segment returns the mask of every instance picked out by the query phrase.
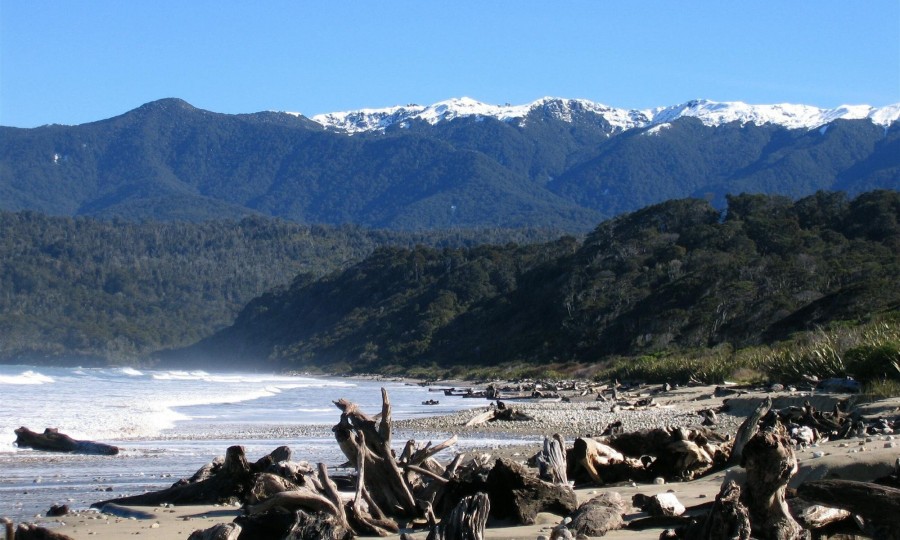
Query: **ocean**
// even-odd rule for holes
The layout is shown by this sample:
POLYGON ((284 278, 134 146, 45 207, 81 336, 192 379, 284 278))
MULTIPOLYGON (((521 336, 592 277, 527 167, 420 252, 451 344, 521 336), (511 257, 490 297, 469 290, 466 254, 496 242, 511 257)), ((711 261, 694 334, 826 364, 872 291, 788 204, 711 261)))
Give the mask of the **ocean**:
MULTIPOLYGON (((282 444, 292 448, 295 460, 337 466, 344 462, 330 429, 341 417, 332 401, 345 397, 373 416, 381 410, 381 387, 388 389, 394 419, 439 415, 488 404, 482 400, 443 396, 418 385, 400 382, 252 373, 213 373, 202 371, 161 371, 126 368, 62 368, 0 365, 0 516, 25 521, 45 512, 54 504, 66 504, 73 509, 83 509, 98 501, 165 488, 180 478, 189 476, 236 443, 244 446, 249 460, 254 461, 282 444), (22 425, 38 433, 51 426, 74 438, 107 443, 121 447, 118 456, 92 456, 39 451, 16 447, 14 430, 22 425), (439 405, 422 405, 428 399, 438 399, 439 405)), ((489 445, 498 441, 470 439, 463 444, 474 446, 489 445)), ((402 444, 411 434, 397 434, 394 444, 402 444)), ((440 442, 442 435, 415 439, 440 442)))

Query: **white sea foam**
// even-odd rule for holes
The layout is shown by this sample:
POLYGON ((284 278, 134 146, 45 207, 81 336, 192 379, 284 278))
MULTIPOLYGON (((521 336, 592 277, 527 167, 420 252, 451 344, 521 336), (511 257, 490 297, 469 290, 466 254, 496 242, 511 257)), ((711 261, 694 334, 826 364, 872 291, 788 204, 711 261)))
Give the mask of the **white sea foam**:
POLYGON ((28 370, 16 375, 0 375, 0 384, 19 385, 41 385, 55 382, 53 378, 34 371, 28 370))

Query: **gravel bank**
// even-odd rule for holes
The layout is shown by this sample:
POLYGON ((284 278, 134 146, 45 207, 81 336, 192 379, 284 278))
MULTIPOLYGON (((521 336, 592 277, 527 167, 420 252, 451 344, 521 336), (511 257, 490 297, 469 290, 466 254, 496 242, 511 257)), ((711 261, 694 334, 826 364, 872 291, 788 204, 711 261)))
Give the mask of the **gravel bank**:
MULTIPOLYGON (((467 410, 449 415, 396 421, 393 427, 400 431, 450 433, 458 434, 462 438, 483 436, 488 437, 538 437, 559 433, 568 439, 599 435, 607 425, 620 420, 625 432, 664 427, 690 427, 699 425, 701 418, 695 411, 675 406, 652 407, 632 410, 624 409, 613 412, 609 404, 599 404, 580 402, 567 403, 517 402, 509 405, 530 416, 534 420, 522 421, 496 421, 470 427, 464 426, 470 419, 488 409, 489 404, 483 408, 467 410)), ((719 416, 719 422, 715 429, 724 433, 733 433, 744 419, 724 414, 719 416)))

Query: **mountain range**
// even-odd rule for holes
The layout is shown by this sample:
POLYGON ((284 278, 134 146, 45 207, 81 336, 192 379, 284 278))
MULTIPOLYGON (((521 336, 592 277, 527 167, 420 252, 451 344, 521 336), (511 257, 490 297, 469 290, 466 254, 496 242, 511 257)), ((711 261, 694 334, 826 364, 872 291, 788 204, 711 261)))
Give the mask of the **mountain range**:
POLYGON ((524 106, 494 106, 463 98, 425 106, 414 105, 307 116, 278 111, 231 115, 200 110, 177 98, 154 101, 117 117, 75 126, 51 125, 28 129, 0 127, 0 210, 31 210, 58 216, 197 221, 253 215, 274 216, 305 224, 355 224, 368 227, 411 230, 462 227, 509 227, 534 226, 585 232, 604 219, 669 199, 699 196, 723 208, 726 195, 747 192, 779 194, 797 198, 822 190, 841 190, 853 195, 874 189, 900 187, 900 104, 886 107, 848 106, 828 110, 802 105, 752 105, 698 100, 675 106, 643 110, 616 109, 584 100, 545 98, 524 106))

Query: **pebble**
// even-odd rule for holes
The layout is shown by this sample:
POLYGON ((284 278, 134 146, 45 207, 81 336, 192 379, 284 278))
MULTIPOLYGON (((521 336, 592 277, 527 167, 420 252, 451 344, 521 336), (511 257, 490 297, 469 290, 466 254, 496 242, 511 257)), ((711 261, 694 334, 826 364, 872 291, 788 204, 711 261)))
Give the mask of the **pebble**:
POLYGON ((662 477, 656 477, 654 480, 654 484, 658 485, 662 485, 666 483, 665 479, 662 477))
POLYGON ((825 453, 821 451, 815 451, 817 452, 813 452, 813 458, 820 458, 824 457, 825 453))
POLYGON ((884 447, 887 448, 894 448, 898 447, 898 443, 896 442, 887 442, 889 443, 885 443, 884 447))

